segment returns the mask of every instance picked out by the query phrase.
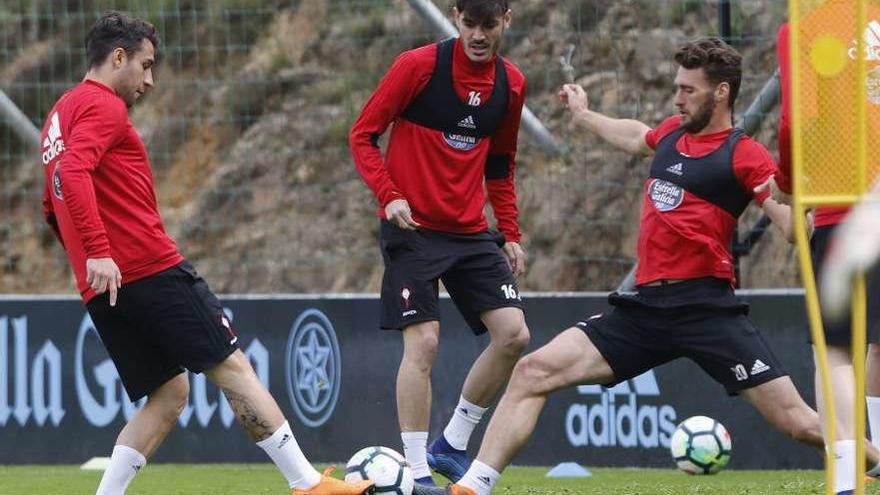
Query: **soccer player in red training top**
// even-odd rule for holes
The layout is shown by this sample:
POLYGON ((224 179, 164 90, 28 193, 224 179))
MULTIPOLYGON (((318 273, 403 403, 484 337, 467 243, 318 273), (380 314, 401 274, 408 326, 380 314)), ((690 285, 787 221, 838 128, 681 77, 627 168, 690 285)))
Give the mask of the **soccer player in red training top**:
POLYGON ((385 266, 383 282, 381 328, 402 330, 404 351, 397 378, 397 408, 405 454, 419 483, 432 484, 429 467, 456 481, 470 465, 465 449, 472 432, 506 380, 529 340, 515 277, 524 270, 525 256, 521 245, 514 183, 517 136, 525 94, 525 78, 513 64, 496 54, 512 19, 507 0, 457 0, 453 12, 461 36, 401 53, 372 96, 351 130, 350 144, 358 170, 378 200, 381 223, 380 246, 385 266), (492 340, 471 368, 450 422, 426 450, 431 399, 430 375, 437 350, 439 331, 438 279, 442 282, 475 335, 488 331, 492 340), (486 188, 501 234, 489 230, 483 211, 486 188), (378 146, 378 138, 394 123, 384 159, 378 146))
POLYGON ((150 165, 144 144, 129 120, 127 108, 154 85, 152 70, 157 54, 158 42, 153 25, 112 10, 104 14, 87 33, 88 71, 83 82, 63 94, 51 110, 42 133, 45 174, 44 215, 65 247, 86 307, 132 401, 147 397, 146 403, 123 428, 97 491, 98 495, 120 495, 164 439, 188 400, 189 384, 185 369, 206 374, 224 393, 242 428, 271 457, 295 493, 354 495, 372 490, 372 482, 351 485, 318 473, 306 459, 276 402, 258 379, 249 362, 237 345, 237 339, 216 297, 166 233, 158 211, 150 165))
MULTIPOLYGON (((847 311, 846 317, 834 319, 824 316, 822 321, 827 347, 827 356, 834 395, 833 399, 837 415, 835 447, 836 461, 835 493, 848 494, 855 488, 855 438, 854 405, 855 381, 853 371, 851 348, 851 322, 847 311)), ((872 441, 875 447, 880 447, 880 344, 880 269, 868 271, 867 282, 868 325, 866 337, 869 344, 866 370, 867 408, 872 441)), ((778 146, 780 154, 779 171, 775 178, 782 193, 791 193, 791 65, 789 47, 789 26, 784 24, 777 33, 777 51, 781 80, 782 109, 778 137, 778 146)), ((836 24, 835 19, 856 17, 853 2, 833 2, 804 18, 802 25, 802 42, 806 46, 823 36, 843 37, 848 26, 836 24)), ((816 274, 821 273, 829 259, 831 241, 837 228, 849 211, 847 207, 825 207, 816 209, 815 218, 816 229, 810 241, 812 263, 816 274)), ((800 108, 805 122, 815 120, 821 113, 835 110, 819 108, 819 92, 834 90, 833 84, 848 84, 854 77, 824 78, 820 80, 813 77, 811 71, 802 71, 804 87, 813 89, 803 91, 804 100, 800 108)), ((869 124, 875 136, 880 122, 880 106, 869 103, 869 124)), ((866 39, 869 51, 875 43, 877 33, 871 34, 874 26, 880 27, 875 18, 868 26, 866 39)), ((850 115, 835 120, 837 126, 855 125, 850 115)), ((880 64, 876 57, 866 54, 869 72, 880 64)), ((856 71, 854 52, 847 61, 844 71, 856 71)), ((823 404, 821 387, 816 386, 817 404, 823 404)), ((873 476, 880 474, 880 466, 876 466, 868 472, 873 476)), ((837 156, 828 158, 828 163, 835 163, 837 156)), ((880 15, 880 10, 873 9, 870 14, 880 15)), ((838 94, 848 94, 845 90, 838 94)))
MULTIPOLYGON (((821 282, 820 292, 823 312, 830 318, 838 318, 849 313, 851 306, 852 282, 857 273, 867 272, 875 265, 880 257, 880 182, 879 180, 838 226, 831 241, 827 261, 818 275, 821 282)), ((880 434, 871 433, 872 443, 880 434)), ((876 375, 869 378, 877 379, 876 375)), ((872 353, 871 357, 877 356, 872 353)))
MULTIPOLYGON (((463 479, 447 488, 448 493, 489 495, 500 474, 530 437, 549 392, 579 384, 614 385, 681 356, 691 359, 731 394, 740 396, 755 407, 774 427, 802 442, 817 447, 823 446, 818 415, 806 404, 759 333, 746 317, 747 305, 735 298, 733 261, 729 248, 738 217, 752 200, 760 204, 775 224, 790 230, 790 209, 763 194, 753 197, 752 189, 767 180, 777 167, 765 148, 732 126, 732 114, 741 79, 741 56, 720 39, 703 39, 685 44, 676 52, 675 105, 678 112, 653 129, 636 120, 614 119, 589 109, 587 95, 578 84, 566 84, 559 93, 575 121, 614 146, 633 154, 655 153, 644 192, 637 257, 636 291, 610 294, 611 310, 587 317, 517 363, 508 386, 489 425, 478 455, 463 479)), ((439 493, 439 488, 419 490, 418 494, 439 493)))

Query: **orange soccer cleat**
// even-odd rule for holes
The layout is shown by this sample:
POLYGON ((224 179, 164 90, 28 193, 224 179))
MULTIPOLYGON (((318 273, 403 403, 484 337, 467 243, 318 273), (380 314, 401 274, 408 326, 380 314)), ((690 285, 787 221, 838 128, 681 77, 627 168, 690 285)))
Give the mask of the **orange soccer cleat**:
POLYGON ((450 495, 476 495, 475 491, 470 488, 457 484, 452 484, 447 487, 447 493, 450 495))
POLYGON ((318 484, 308 489, 303 489, 295 488, 291 491, 291 495, 358 495, 371 494, 374 489, 374 482, 367 480, 354 483, 350 483, 334 478, 330 475, 336 466, 329 466, 324 471, 318 484))

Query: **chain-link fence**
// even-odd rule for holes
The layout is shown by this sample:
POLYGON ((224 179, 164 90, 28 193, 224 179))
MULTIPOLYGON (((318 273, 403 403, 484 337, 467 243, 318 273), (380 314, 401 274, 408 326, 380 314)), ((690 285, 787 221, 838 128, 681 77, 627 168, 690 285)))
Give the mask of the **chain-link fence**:
MULTIPOLYGON (((165 225, 181 248, 219 292, 320 292, 377 291, 381 277, 374 199, 356 172, 347 147, 348 130, 379 79, 400 51, 437 40, 439 34, 403 0, 205 1, 158 0, 118 2, 22 0, 0 3, 0 87, 38 128, 57 97, 84 75, 86 30, 104 9, 123 9, 154 22, 162 40, 155 89, 131 111, 131 119, 148 145, 165 225)), ((651 126, 674 112, 671 55, 677 44, 691 37, 719 34, 718 0, 512 0, 514 19, 501 51, 525 72, 529 85, 527 104, 568 151, 559 157, 544 152, 531 137, 521 132, 517 175, 521 222, 530 265, 521 285, 524 290, 603 290, 615 287, 633 264, 641 189, 648 162, 626 156, 573 128, 555 95, 565 78, 558 61, 572 43, 575 78, 588 89, 592 107, 614 116, 639 118, 651 126)), ((1 124, 0 141, 0 292, 73 293, 73 285, 63 252, 43 222, 40 211, 43 175, 36 147, 24 143, 8 125, 1 124)), ((786 14, 785 1, 732 1, 732 39, 745 55, 743 90, 736 108, 744 110, 775 68, 774 33, 786 14)), ((786 286, 797 284, 791 250, 777 237, 763 242, 743 266, 745 286, 786 286)), ((773 149, 776 117, 771 114, 756 137, 773 149)), ((434 0, 445 13, 453 2, 434 0)), ((742 224, 745 229, 756 219, 753 211, 742 224)))

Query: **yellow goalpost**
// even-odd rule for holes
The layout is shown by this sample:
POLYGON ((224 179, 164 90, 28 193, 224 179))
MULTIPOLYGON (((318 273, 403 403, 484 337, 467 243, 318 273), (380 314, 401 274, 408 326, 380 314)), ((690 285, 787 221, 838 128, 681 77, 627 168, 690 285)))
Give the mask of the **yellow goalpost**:
MULTIPOLYGON (((880 22, 880 0, 791 0, 789 4, 792 90, 793 215, 801 219, 808 209, 829 206, 849 206, 856 203, 876 176, 880 148, 876 113, 880 113, 880 22)), ((826 411, 826 438, 835 438, 835 412, 828 369, 827 353, 806 227, 803 222, 796 222, 796 236, 811 332, 817 356, 817 367, 821 376, 822 405, 826 411)), ((853 341, 852 346, 855 377, 855 439, 865 439, 866 298, 864 276, 859 276, 854 288, 852 302, 853 341)), ((864 494, 865 443, 856 441, 856 494, 864 494)), ((826 493, 833 494, 834 466, 833 442, 829 442, 826 452, 826 493)))

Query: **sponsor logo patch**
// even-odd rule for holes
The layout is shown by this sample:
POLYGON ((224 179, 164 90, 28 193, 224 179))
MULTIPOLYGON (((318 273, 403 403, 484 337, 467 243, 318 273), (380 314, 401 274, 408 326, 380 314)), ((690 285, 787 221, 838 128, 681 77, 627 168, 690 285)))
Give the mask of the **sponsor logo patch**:
POLYGON ((448 146, 460 151, 470 151, 477 147, 480 142, 480 139, 476 137, 449 133, 443 133, 443 137, 448 146))
POLYGON ((56 198, 63 201, 62 183, 59 171, 62 162, 58 161, 53 169, 52 182, 53 193, 56 198))
POLYGON ((657 210, 663 212, 670 211, 675 209, 682 204, 684 197, 684 189, 677 185, 670 182, 658 179, 654 179, 648 186, 648 194, 652 202, 657 210))

